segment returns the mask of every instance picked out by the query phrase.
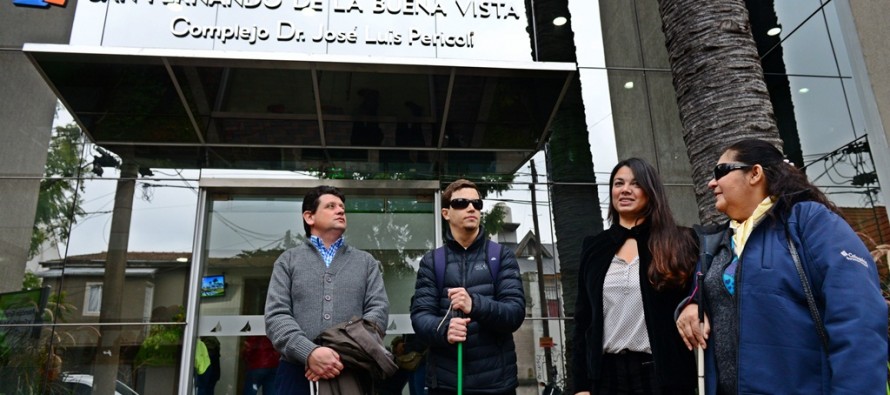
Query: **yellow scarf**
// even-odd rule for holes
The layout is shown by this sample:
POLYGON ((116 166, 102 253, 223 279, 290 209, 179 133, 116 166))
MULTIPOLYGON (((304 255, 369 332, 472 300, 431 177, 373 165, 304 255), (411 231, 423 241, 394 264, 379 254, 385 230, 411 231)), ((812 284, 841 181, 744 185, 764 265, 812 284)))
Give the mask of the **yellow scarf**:
POLYGON ((773 197, 767 197, 758 205, 752 215, 744 221, 740 222, 733 220, 730 221, 730 228, 734 230, 733 236, 732 236, 735 248, 735 252, 737 256, 741 256, 746 242, 753 230, 760 221, 763 216, 773 207, 775 200, 773 197))

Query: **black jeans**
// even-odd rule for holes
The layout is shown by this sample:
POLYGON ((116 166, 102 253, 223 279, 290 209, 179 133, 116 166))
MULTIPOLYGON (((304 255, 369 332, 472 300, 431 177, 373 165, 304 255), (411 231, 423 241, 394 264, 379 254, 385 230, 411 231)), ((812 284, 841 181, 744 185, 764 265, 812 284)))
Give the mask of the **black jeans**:
POLYGON ((591 395, 686 395, 694 393, 694 388, 683 390, 664 388, 660 387, 655 372, 654 362, 651 354, 631 351, 623 351, 617 354, 604 354, 601 365, 600 380, 593 383, 591 395))

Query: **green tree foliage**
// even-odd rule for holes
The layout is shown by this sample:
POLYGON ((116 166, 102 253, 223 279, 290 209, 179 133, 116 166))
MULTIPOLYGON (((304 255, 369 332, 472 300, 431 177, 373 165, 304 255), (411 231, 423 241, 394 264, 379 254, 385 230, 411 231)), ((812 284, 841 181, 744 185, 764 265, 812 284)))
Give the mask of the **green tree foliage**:
POLYGON ((42 282, 40 278, 34 273, 29 270, 25 272, 23 279, 22 290, 26 290, 35 289, 41 287, 42 282))
MULTIPOLYGON (((137 369, 146 366, 174 366, 180 359, 184 326, 179 324, 160 324, 151 326, 149 334, 140 346, 135 358, 135 362, 137 369)), ((174 306, 156 308, 153 314, 153 320, 173 322, 185 322, 185 310, 183 306, 173 305, 174 306)))
POLYGON ((505 205, 496 204, 487 212, 485 212, 482 218, 482 222, 483 228, 487 236, 500 233, 503 229, 506 214, 505 205))
POLYGON ((67 241, 71 227, 76 220, 76 217, 85 214, 81 207, 83 186, 78 179, 81 171, 84 167, 84 159, 81 154, 84 143, 83 135, 78 127, 74 123, 56 127, 51 140, 43 179, 41 181, 37 207, 29 252, 29 257, 36 255, 40 247, 45 241, 63 242, 67 241))

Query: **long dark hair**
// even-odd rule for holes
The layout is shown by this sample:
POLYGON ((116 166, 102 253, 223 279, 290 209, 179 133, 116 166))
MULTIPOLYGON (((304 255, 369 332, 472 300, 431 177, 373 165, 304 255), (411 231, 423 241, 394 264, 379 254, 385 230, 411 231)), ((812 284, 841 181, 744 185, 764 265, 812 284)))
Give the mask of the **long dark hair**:
POLYGON ((640 215, 650 229, 648 247, 652 255, 652 260, 647 273, 650 283, 658 290, 685 285, 691 273, 697 257, 695 242, 690 232, 679 231, 668 203, 663 184, 657 172, 652 165, 640 158, 629 158, 618 163, 612 170, 609 181, 610 195, 608 219, 614 224, 619 215, 613 204, 611 189, 616 174, 619 169, 626 166, 631 170, 637 183, 649 199, 647 205, 640 215))
POLYGON ((733 152, 735 161, 750 165, 761 165, 764 170, 768 194, 777 198, 776 204, 785 212, 790 211, 794 203, 802 201, 813 201, 822 204, 832 211, 844 217, 838 209, 826 196, 823 192, 810 182, 804 172, 785 161, 782 153, 777 147, 766 141, 755 139, 745 139, 731 145, 723 152, 733 152))

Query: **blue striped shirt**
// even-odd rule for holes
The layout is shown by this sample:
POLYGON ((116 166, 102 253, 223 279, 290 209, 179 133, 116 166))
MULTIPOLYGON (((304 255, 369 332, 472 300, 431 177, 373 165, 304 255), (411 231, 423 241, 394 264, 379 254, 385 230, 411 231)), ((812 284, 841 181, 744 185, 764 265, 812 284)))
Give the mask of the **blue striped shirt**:
POLYGON ((329 267, 336 253, 342 245, 344 240, 342 237, 332 244, 330 248, 325 248, 324 242, 318 237, 313 234, 310 238, 310 242, 317 248, 321 255, 327 267, 329 267))

